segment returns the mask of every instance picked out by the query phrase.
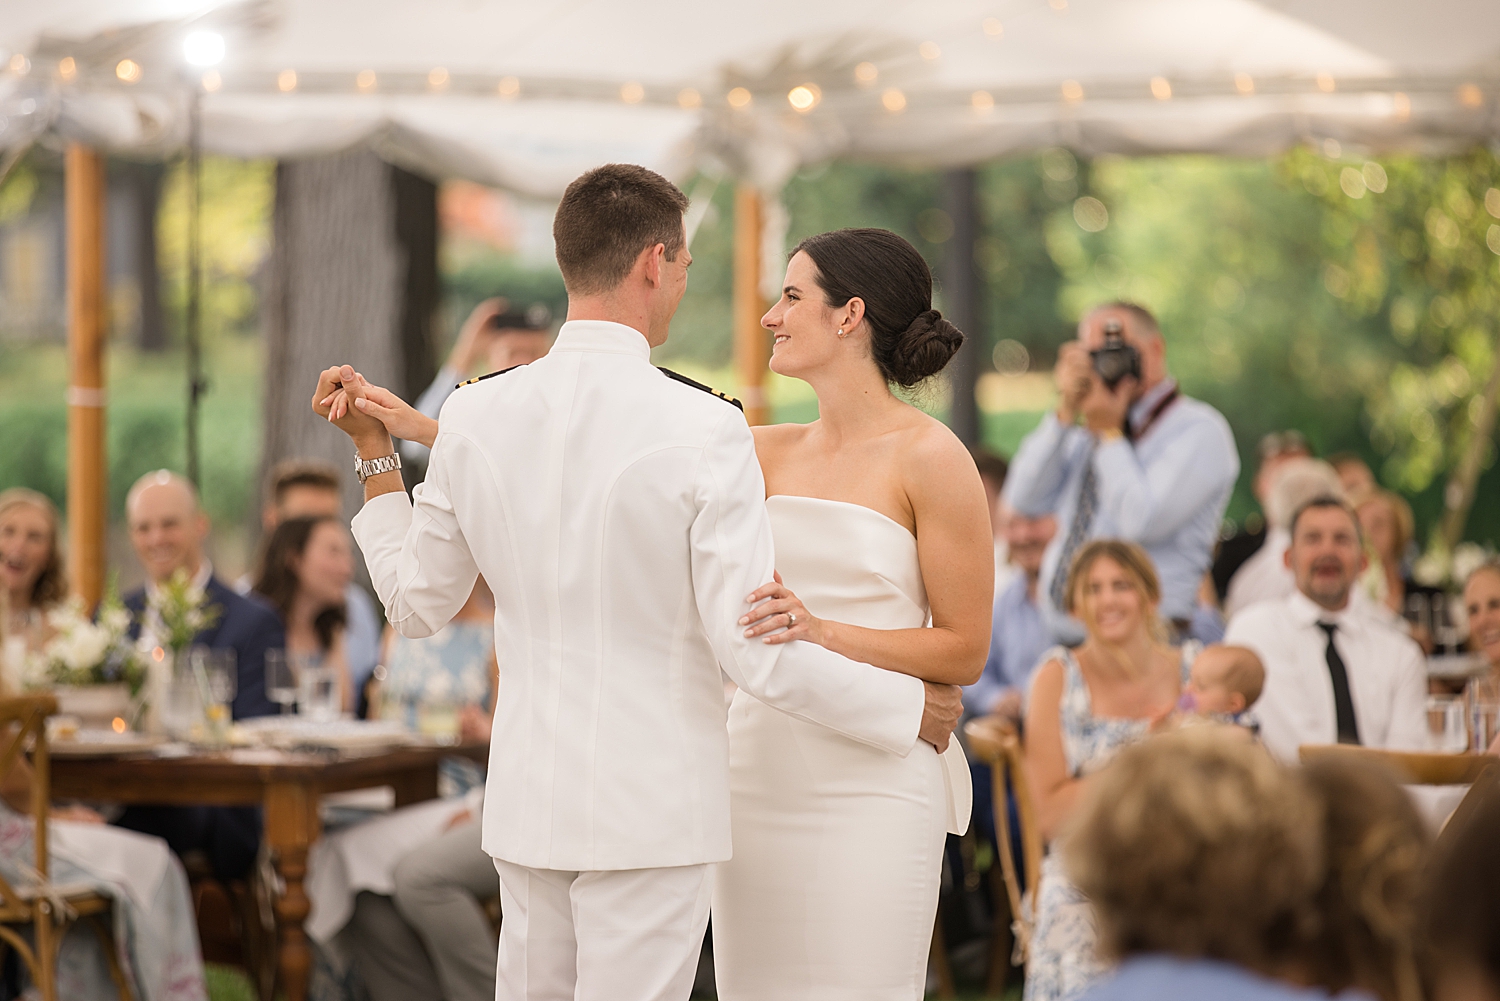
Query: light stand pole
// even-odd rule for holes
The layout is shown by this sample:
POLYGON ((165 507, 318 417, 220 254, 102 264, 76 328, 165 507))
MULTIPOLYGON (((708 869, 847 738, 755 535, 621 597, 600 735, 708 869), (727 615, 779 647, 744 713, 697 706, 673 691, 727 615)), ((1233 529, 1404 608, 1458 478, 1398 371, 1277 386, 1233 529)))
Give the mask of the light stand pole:
POLYGON ((196 487, 201 487, 199 435, 200 399, 207 386, 202 369, 201 310, 201 86, 195 83, 191 91, 189 148, 188 159, 189 186, 188 279, 185 332, 188 373, 188 387, 186 421, 186 469, 188 478, 196 487))

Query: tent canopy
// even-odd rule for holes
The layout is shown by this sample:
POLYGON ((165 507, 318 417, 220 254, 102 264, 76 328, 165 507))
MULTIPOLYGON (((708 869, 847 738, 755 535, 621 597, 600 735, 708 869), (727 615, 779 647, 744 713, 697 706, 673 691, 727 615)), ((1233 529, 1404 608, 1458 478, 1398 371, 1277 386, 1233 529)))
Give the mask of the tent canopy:
POLYGON ((1 145, 75 138, 124 155, 168 156, 186 142, 192 91, 200 92, 204 146, 234 156, 297 157, 371 143, 391 160, 434 177, 462 177, 545 198, 589 166, 611 159, 641 162, 680 178, 696 169, 731 173, 773 190, 801 165, 838 156, 937 166, 975 163, 1002 154, 1062 144, 1084 153, 1196 151, 1262 155, 1310 138, 1375 150, 1401 148, 1437 152, 1500 136, 1500 6, 1492 0, 865 0, 766 0, 750 7, 698 0, 661 0, 641 6, 594 0, 537 4, 513 0, 242 0, 232 3, 203 0, 2 0, 0 40, 10 71, 0 84, 1 145), (182 40, 193 30, 213 30, 225 39, 224 61, 208 71, 186 65, 182 40))

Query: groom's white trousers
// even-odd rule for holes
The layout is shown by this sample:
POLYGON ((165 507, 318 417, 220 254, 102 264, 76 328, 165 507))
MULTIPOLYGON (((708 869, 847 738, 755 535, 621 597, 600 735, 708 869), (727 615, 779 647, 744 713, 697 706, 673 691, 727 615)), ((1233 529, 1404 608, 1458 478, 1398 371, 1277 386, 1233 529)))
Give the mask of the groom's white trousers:
POLYGON ((496 981, 496 1001, 686 1001, 691 991, 709 915, 713 866, 701 865, 652 869, 577 872, 529 868, 495 859, 500 879, 502 919, 496 981))

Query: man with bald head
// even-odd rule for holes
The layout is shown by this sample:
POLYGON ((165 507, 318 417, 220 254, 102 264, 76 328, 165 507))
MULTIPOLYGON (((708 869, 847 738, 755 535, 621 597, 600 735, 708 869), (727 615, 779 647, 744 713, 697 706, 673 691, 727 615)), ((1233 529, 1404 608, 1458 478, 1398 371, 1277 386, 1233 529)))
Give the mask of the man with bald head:
POLYGON ((1055 370, 1058 405, 1022 443, 1011 464, 1004 497, 1016 510, 1033 518, 1055 513, 1058 530, 1043 562, 1039 588, 1045 616, 1054 638, 1062 643, 1082 640, 1082 626, 1062 612, 1062 593, 1074 555, 1092 538, 1120 538, 1139 543, 1153 559, 1162 584, 1161 614, 1184 639, 1194 624, 1199 586, 1210 565, 1224 511, 1239 471, 1238 454, 1229 424, 1215 408, 1181 394, 1168 369, 1165 340, 1153 315, 1141 306, 1116 301, 1093 309, 1079 322, 1078 339, 1061 346, 1055 370))
MULTIPOLYGON (((147 608, 149 594, 181 570, 204 589, 208 604, 220 612, 215 622, 196 637, 196 644, 235 651, 238 689, 231 710, 235 720, 274 714, 279 708, 265 694, 265 651, 285 646, 284 629, 275 608, 257 597, 240 595, 216 577, 203 549, 210 527, 191 482, 166 470, 147 473, 133 485, 126 499, 126 517, 131 544, 147 575, 147 584, 124 598, 137 623, 132 629, 151 635, 161 628, 147 608)), ((242 876, 254 862, 260 835, 259 811, 253 808, 143 806, 128 809, 118 822, 120 826, 163 837, 179 855, 196 850, 206 851, 216 876, 224 881, 242 876)))

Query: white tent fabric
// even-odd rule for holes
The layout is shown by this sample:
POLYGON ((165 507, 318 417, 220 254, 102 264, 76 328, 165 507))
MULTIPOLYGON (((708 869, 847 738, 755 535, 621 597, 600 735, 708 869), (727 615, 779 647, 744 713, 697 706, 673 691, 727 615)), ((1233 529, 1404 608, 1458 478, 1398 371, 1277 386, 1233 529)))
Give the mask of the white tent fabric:
POLYGON ((661 0, 642 6, 603 0, 406 0, 0 0, 0 46, 10 71, 0 82, 0 146, 81 139, 118 153, 157 158, 181 149, 189 133, 190 92, 204 85, 182 57, 182 38, 193 29, 213 30, 225 37, 226 55, 201 99, 204 148, 237 156, 297 157, 371 143, 390 160, 434 177, 462 177, 546 198, 586 167, 612 159, 644 163, 680 179, 696 169, 733 174, 773 191, 799 166, 837 156, 951 166, 1056 144, 1087 153, 1193 151, 1260 155, 1309 139, 1334 139, 1351 148, 1439 151, 1500 137, 1500 4, 1489 0, 769 0, 748 6, 715 0, 661 0), (788 101, 799 84, 814 106, 800 114, 788 101), (133 84, 116 76, 126 58, 140 71, 133 84))

